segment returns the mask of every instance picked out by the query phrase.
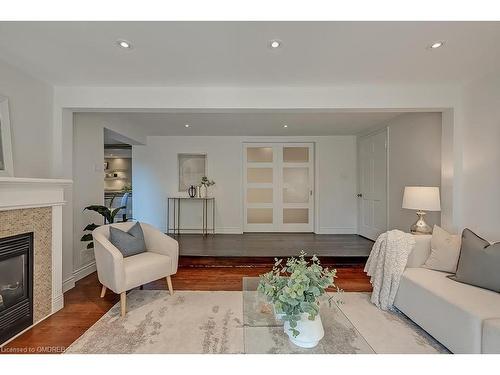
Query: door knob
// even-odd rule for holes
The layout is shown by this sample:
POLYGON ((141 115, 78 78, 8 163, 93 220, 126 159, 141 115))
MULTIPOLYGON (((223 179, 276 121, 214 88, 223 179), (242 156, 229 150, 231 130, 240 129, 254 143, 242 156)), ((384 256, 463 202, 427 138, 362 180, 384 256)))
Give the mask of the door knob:
POLYGON ((362 193, 358 193, 357 196, 357 197, 361 197, 360 198, 364 195, 362 193))

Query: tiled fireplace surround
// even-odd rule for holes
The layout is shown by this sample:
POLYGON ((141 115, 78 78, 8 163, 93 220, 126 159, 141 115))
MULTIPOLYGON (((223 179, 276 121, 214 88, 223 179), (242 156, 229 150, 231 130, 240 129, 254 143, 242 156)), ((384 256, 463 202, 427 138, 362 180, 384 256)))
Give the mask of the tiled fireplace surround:
POLYGON ((63 307, 62 278, 62 207, 65 203, 64 198, 64 185, 72 184, 70 180, 42 179, 0 177, 0 238, 30 232, 34 232, 34 268, 33 291, 34 303, 33 307, 35 324, 63 307))

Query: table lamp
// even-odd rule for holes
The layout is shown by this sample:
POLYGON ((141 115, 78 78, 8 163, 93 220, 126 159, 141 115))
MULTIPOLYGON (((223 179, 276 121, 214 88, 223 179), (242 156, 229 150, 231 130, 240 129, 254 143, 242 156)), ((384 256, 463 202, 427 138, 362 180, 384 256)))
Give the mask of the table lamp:
POLYGON ((406 186, 404 192, 402 208, 407 209, 417 210, 418 219, 410 228, 410 232, 413 234, 432 234, 432 228, 424 220, 425 211, 441 211, 440 201, 439 187, 410 186, 406 186))

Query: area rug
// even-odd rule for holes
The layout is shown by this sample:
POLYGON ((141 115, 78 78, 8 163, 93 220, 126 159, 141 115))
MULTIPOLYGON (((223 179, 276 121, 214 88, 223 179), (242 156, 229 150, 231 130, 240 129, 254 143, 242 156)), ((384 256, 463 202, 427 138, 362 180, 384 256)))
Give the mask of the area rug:
MULTIPOLYGON (((127 295, 127 316, 121 319, 119 302, 67 349, 65 353, 77 354, 82 353, 245 353, 243 318, 242 293, 223 291, 213 292, 191 291, 178 291, 171 297, 166 291, 134 290, 127 295)), ((342 298, 344 302, 340 307, 354 327, 325 327, 328 337, 322 340, 322 345, 331 345, 333 353, 446 353, 446 349, 417 326, 401 314, 381 311, 369 302, 368 293, 344 293, 342 298), (331 340, 333 333, 338 340, 331 340), (362 340, 366 348, 359 345, 362 340)), ((273 327, 251 332, 258 335, 253 339, 273 342, 273 349, 264 351, 266 353, 301 353, 316 352, 298 348, 288 342, 280 327, 273 327)))

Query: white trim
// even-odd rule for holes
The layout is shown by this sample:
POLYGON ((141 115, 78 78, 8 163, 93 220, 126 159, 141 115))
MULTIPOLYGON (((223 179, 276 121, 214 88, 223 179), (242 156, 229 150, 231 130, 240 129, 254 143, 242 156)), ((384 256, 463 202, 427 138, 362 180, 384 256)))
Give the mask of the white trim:
POLYGON ((8 177, 0 177, 0 185, 7 184, 11 185, 14 184, 28 184, 33 185, 37 184, 42 185, 70 185, 74 182, 70 179, 54 179, 32 178, 8 177))
POLYGON ((96 266, 95 259, 94 261, 75 270, 74 270, 73 274, 73 278, 74 282, 76 282, 89 275, 96 271, 96 266))
POLYGON ((317 234, 357 234, 357 228, 355 227, 320 227, 319 231, 314 232, 317 234))
POLYGON ((4 205, 0 206, 1 210, 4 211, 22 209, 27 209, 44 207, 53 206, 62 206, 66 204, 68 202, 64 201, 59 201, 61 202, 51 202, 35 204, 20 204, 4 205))
POLYGON ((64 293, 75 287, 75 283, 80 280, 96 271, 96 265, 95 260, 90 263, 79 268, 73 271, 72 275, 62 282, 62 287, 63 293, 64 293))
POLYGON ((51 251, 52 273, 52 313, 53 313, 63 308, 64 302, 62 287, 62 234, 62 206, 58 205, 59 206, 52 206, 52 247, 51 251))
POLYGON ((220 228, 216 228, 216 233, 219 234, 241 234, 243 233, 243 229, 240 227, 224 227, 220 228))
POLYGON ((63 294, 69 290, 75 287, 75 279, 73 275, 71 276, 65 280, 63 280, 62 287, 63 294))

